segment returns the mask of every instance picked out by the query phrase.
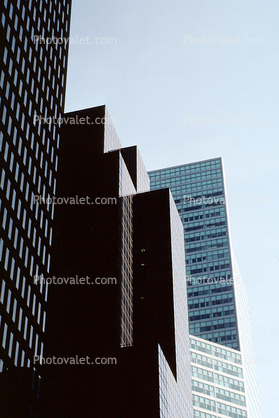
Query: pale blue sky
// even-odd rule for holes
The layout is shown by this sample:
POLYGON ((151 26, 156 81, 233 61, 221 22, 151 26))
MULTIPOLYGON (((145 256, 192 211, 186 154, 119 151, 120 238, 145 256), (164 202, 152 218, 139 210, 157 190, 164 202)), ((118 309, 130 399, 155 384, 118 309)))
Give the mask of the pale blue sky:
POLYGON ((73 0, 71 37, 88 37, 91 43, 97 38, 103 38, 104 44, 71 44, 70 48, 66 105, 66 112, 106 104, 123 146, 138 145, 147 169, 152 170, 220 156, 224 158, 233 246, 246 287, 249 299, 255 354, 258 361, 257 372, 263 418, 278 417, 277 399, 279 390, 278 378, 279 312, 278 185, 278 159, 279 143, 278 112, 279 36, 278 25, 279 3, 273 0, 260 1, 196 0, 109 1, 73 0))

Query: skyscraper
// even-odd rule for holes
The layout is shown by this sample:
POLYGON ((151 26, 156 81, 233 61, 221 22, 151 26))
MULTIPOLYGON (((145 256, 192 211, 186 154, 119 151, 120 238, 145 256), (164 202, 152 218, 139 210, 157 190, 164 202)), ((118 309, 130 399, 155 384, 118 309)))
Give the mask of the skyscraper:
MULTIPOLYGON (((53 213, 49 207, 40 207, 34 196, 41 194, 46 197, 56 193, 57 154, 60 138, 59 128, 56 122, 62 116, 64 104, 67 62, 68 43, 59 41, 69 38, 71 0, 27 0, 2 0, 0 12, 1 19, 0 30, 0 58, 1 62, 0 79, 0 140, 1 162, 0 185, 1 236, 0 241, 1 280, 0 301, 1 314, 0 319, 0 381, 10 380, 15 383, 15 376, 11 378, 14 369, 15 375, 19 370, 31 370, 33 356, 42 352, 47 308, 45 288, 34 283, 33 276, 42 274, 46 275, 50 268, 50 250, 53 233, 53 213)), ((13 396, 13 392, 5 382, 0 390, 8 398, 13 396)), ((11 403, 20 407, 19 399, 15 394, 15 398, 11 403)), ((24 397, 24 402, 30 402, 24 397)))
POLYGON ((233 348, 239 349, 239 341, 233 285, 230 281, 232 277, 232 266, 227 208, 225 202, 225 187, 223 179, 221 158, 157 171, 150 173, 151 188, 156 189, 164 187, 170 187, 184 226, 185 242, 185 260, 186 264, 188 297, 190 333, 211 341, 217 342, 233 348))
POLYGON ((243 359, 241 353, 236 350, 192 336, 190 339, 191 352, 192 374, 193 403, 194 411, 194 417, 204 417, 207 413, 209 417, 222 416, 228 416, 240 418, 249 416, 247 406, 247 394, 245 384, 243 366, 243 359))
POLYGON ((149 192, 149 179, 137 147, 122 148, 105 107, 103 106, 64 115, 78 122, 74 125, 64 124, 59 153, 60 168, 58 172, 56 201, 60 202, 55 210, 53 254, 49 284, 48 315, 45 350, 43 356, 38 361, 42 377, 41 394, 41 416, 58 416, 139 417, 192 417, 191 381, 186 288, 184 284, 185 274, 183 228, 169 189, 149 192), (90 362, 85 364, 65 364, 64 360, 77 358, 90 358, 90 362), (69 278, 81 278, 82 282, 70 283, 69 278), (98 365, 97 359, 102 359, 104 365, 98 365), (108 364, 108 359, 115 359, 113 364, 108 364), (109 284, 108 278, 116 280, 109 284), (98 282, 102 277, 103 285, 98 282))
MULTIPOLYGON (((189 330, 192 335, 220 345, 220 349, 225 346, 241 352, 241 361, 245 383, 245 390, 248 418, 260 417, 258 397, 257 393, 251 332, 249 320, 247 297, 232 248, 229 223, 223 163, 221 158, 214 159, 158 170, 150 172, 151 189, 155 190, 166 187, 170 187, 184 227, 185 257, 189 318, 189 330)), ((228 408, 227 415, 233 416, 228 408)), ((226 412, 221 413, 226 416, 226 412)))

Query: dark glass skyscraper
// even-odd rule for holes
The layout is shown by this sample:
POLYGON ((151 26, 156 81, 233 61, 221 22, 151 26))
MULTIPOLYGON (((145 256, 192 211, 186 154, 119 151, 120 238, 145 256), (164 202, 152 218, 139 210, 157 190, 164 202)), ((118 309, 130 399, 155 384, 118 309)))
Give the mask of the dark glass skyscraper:
MULTIPOLYGON (((59 127, 55 122, 63 113, 66 77, 68 43, 56 39, 68 39, 69 33, 71 0, 2 0, 0 8, 0 59, 1 63, 0 76, 0 149, 1 153, 0 192, 1 233, 0 238, 0 280, 0 361, 1 383, 12 374, 13 369, 31 369, 33 356, 42 353, 47 309, 46 287, 34 281, 34 275, 47 274, 50 270, 50 251, 53 234, 53 212, 51 207, 39 207, 35 195, 50 196, 56 193, 56 176, 58 164, 57 155, 60 138, 59 127)), ((7 398, 13 395, 13 390, 1 391, 7 398)), ((14 405, 18 401, 15 396, 14 405)))

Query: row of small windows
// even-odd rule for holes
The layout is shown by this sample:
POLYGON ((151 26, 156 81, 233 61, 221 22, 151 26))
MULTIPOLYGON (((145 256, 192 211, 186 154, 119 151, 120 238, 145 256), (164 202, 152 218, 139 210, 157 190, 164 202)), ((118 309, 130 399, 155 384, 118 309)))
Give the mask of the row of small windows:
POLYGON ((201 211, 190 213, 185 217, 183 218, 183 222, 189 222, 194 220, 198 220, 215 217, 220 216, 225 216, 225 210, 226 209, 218 207, 220 208, 216 208, 208 210, 201 211))
POLYGON ((214 356, 222 358, 226 360, 240 364, 242 364, 241 355, 237 353, 225 350, 225 349, 213 346, 213 354, 214 356))
POLYGON ((215 306, 217 305, 231 303, 233 300, 233 293, 227 293, 229 294, 213 296, 209 297, 194 299, 190 301, 188 306, 190 311, 191 308, 192 309, 200 308, 210 306, 215 306))
POLYGON ((207 367, 213 369, 213 361, 211 358, 204 355, 198 354, 194 352, 191 351, 190 353, 191 357, 191 362, 195 364, 199 364, 202 366, 207 367))
POLYGON ((211 174, 206 176, 199 176, 199 178, 191 178, 191 176, 185 176, 169 178, 169 179, 152 182, 151 185, 152 189, 167 187, 173 188, 171 187, 177 185, 182 186, 184 192, 195 190, 201 190, 202 188, 206 189, 210 187, 215 187, 223 185, 222 177, 214 179, 213 180, 211 174))
POLYGON ((205 369, 201 368, 191 365, 192 375, 192 377, 194 377, 214 383, 214 376, 213 372, 209 371, 205 369))
POLYGON ((204 253, 200 253, 194 254, 190 256, 186 256, 186 264, 190 264, 199 262, 206 261, 207 259, 207 254, 205 251, 204 253))
POLYGON ((193 288, 189 287, 188 290, 188 298, 212 294, 221 293, 227 292, 232 290, 233 286, 225 283, 220 284, 218 283, 212 285, 212 284, 208 286, 200 286, 197 288, 193 288))
POLYGON ((216 412, 215 402, 211 400, 195 394, 193 394, 193 406, 197 406, 197 407, 215 412, 216 412))
POLYGON ((220 372, 228 374, 237 376, 239 378, 243 379, 243 372, 241 368, 237 366, 214 359, 211 358, 207 356, 196 353, 192 351, 191 352, 191 363, 200 365, 200 367, 205 367, 216 370, 220 372))
POLYGON ((224 247, 228 246, 228 241, 226 238, 224 239, 213 240, 197 244, 187 244, 186 247, 186 253, 190 253, 205 250, 209 250, 211 249, 224 247))
POLYGON ((219 209, 220 207, 224 207, 224 203, 225 203, 223 195, 223 191, 220 190, 215 192, 210 191, 208 199, 205 194, 202 198, 202 196, 200 196, 191 203, 186 203, 182 205, 184 206, 179 205, 180 202, 183 203, 183 199, 180 199, 180 193, 179 196, 179 200, 175 199, 175 202, 182 221, 183 221, 183 216, 189 212, 191 212, 194 210, 205 209, 210 208, 219 209))
POLYGON ((206 220, 205 223, 205 228, 214 228, 226 225, 226 218, 224 217, 220 218, 216 218, 213 220, 206 220))
POLYGON ((241 368, 236 366, 233 366, 224 362, 216 360, 214 360, 214 369, 219 371, 220 372, 234 375, 240 378, 243 378, 243 373, 241 368))
POLYGON ((223 188, 219 187, 214 188, 201 191, 194 191, 191 195, 187 194, 187 190, 184 190, 178 187, 172 187, 171 190, 174 196, 174 200, 178 208, 181 208, 180 204, 183 204, 182 208, 186 208, 188 212, 189 211, 198 210, 202 208, 202 205, 204 205, 204 208, 208 208, 213 207, 214 210, 216 205, 225 204, 224 192, 223 188))
POLYGON ((228 328, 232 328, 236 326, 236 322, 235 317, 231 317, 233 318, 228 318, 217 320, 203 322, 199 322, 192 324, 189 325, 189 333, 194 334, 216 330, 228 328))
POLYGON ((200 341, 196 339, 190 338, 190 342, 191 348, 208 354, 212 354, 212 352, 211 345, 204 342, 200 342, 200 341))
MULTIPOLYGON (((197 275, 193 275, 186 274, 186 278, 187 286, 191 286, 191 288, 187 290, 194 291, 198 291, 209 290, 205 287, 201 287, 201 285, 210 285, 211 293, 216 293, 223 292, 226 284, 232 284, 233 282, 230 269, 222 272, 216 271, 209 274, 197 275), (197 288, 193 288, 192 286, 200 286, 197 288), (215 290, 219 288, 221 290, 215 290)), ((208 294, 207 292, 203 294, 208 294)))
POLYGON ((238 408, 232 407, 228 405, 217 402, 216 403, 217 409, 217 413, 233 418, 240 418, 247 417, 247 412, 244 410, 238 408))
POLYGON ((228 387, 228 388, 242 392, 244 392, 244 383, 241 381, 218 374, 216 374, 214 375, 215 379, 215 383, 221 386, 228 387))
MULTIPOLYGON (((241 355, 232 351, 230 351, 224 348, 220 348, 213 345, 211 345, 193 338, 190 338, 190 340, 191 348, 195 349, 195 350, 204 352, 208 354, 210 354, 216 357, 219 357, 232 362, 236 363, 241 364, 241 355)), ((223 307, 219 308, 216 308, 211 311, 216 311, 220 309, 223 309, 223 307)))
MULTIPOLYGON (((247 417, 247 412, 244 410, 224 404, 217 402, 211 400, 195 394, 193 394, 193 406, 197 406, 197 407, 211 411, 233 418, 240 418, 247 417)), ((199 417, 203 417, 199 412, 196 416, 199 417)), ((210 414, 209 413, 209 417, 215 417, 210 414)), ((204 414, 204 417, 207 417, 208 414, 204 414)), ((199 411, 194 411, 197 412, 199 411)))
POLYGON ((216 388, 216 397, 225 401, 232 403, 234 403, 241 406, 246 407, 246 403, 245 398, 243 395, 240 395, 230 391, 218 388, 216 388))
POLYGON ((230 305, 228 306, 227 306, 215 308, 212 309, 212 314, 213 318, 218 317, 231 315, 235 313, 235 310, 234 305, 230 305))
POLYGON ((222 173, 221 169, 217 169, 215 170, 205 171, 197 173, 185 175, 175 174, 171 173, 168 177, 171 177, 166 180, 162 180, 168 176, 164 175, 160 175, 162 176, 157 175, 158 173, 154 175, 153 177, 151 172, 150 176, 152 184, 152 188, 161 185, 167 182, 170 185, 194 182, 202 180, 211 179, 215 177, 222 177, 222 173), (155 181, 160 178, 161 180, 159 181, 155 181))
POLYGON ((194 409, 193 412, 194 412, 194 416, 192 417, 197 418, 216 418, 216 415, 214 415, 214 416, 208 413, 207 413, 197 410, 194 409))
MULTIPOLYGON (((177 208, 178 212, 180 215, 181 220, 183 223, 183 216, 187 215, 188 213, 194 211, 192 210, 197 210, 201 209, 204 210, 205 208, 212 207, 218 209, 221 207, 224 207, 224 202, 220 201, 222 200, 215 201, 211 203, 206 203, 206 200, 202 201, 204 202, 199 203, 194 206, 189 206, 183 205, 183 209, 181 206, 182 205, 177 204, 177 208)), ((218 193, 216 194, 222 194, 222 192, 218 193)), ((223 199, 222 197, 219 199, 223 199)))
MULTIPOLYGON (((203 189, 206 193, 208 188, 214 188, 213 190, 219 191, 223 193, 223 188, 220 186, 223 186, 222 179, 217 179, 215 180, 209 180, 205 182, 193 183, 189 183, 188 185, 172 186, 167 183, 169 182, 162 182, 159 188, 168 187, 172 190, 171 191, 175 198, 175 203, 181 203, 188 204, 186 203, 193 204, 195 199, 195 194, 200 194, 203 189), (176 200, 177 196, 175 195, 183 196, 181 200, 176 200), (191 193, 191 195, 188 194, 191 193)), ((215 194, 209 196, 207 192, 209 202, 207 203, 212 203, 210 199, 213 196, 218 196, 215 194)), ((204 198, 206 195, 204 193, 204 198)))
POLYGON ((206 239, 210 239, 222 236, 227 236, 227 228, 225 227, 221 227, 223 228, 217 228, 213 230, 206 231, 206 233, 203 232, 199 233, 188 233, 185 239, 186 244, 187 243, 195 241, 200 241, 206 239))
POLYGON ((186 256, 186 264, 189 264, 196 263, 208 260, 208 261, 211 260, 224 258, 228 258, 229 256, 229 250, 227 249, 221 249, 223 250, 218 250, 201 253, 194 254, 190 256, 186 256))
POLYGON ((222 160, 218 159, 217 160, 213 160, 205 162, 192 164, 188 164, 186 165, 173 168, 165 169, 152 172, 148 173, 151 179, 158 177, 162 177, 166 176, 167 177, 177 175, 181 175, 186 174, 192 172, 207 170, 208 170, 221 167, 221 161, 222 160))
POLYGON ((193 391, 202 393, 208 396, 212 396, 213 398, 215 395, 214 388, 215 387, 198 381, 192 380, 192 389, 193 391))
POLYGON ((193 321, 206 319, 211 318, 211 311, 210 309, 206 309, 206 310, 195 311, 193 312, 189 312, 189 320, 190 322, 193 321))
POLYGON ((224 345, 231 348, 239 350, 239 345, 237 341, 237 331, 235 330, 228 330, 230 331, 225 331, 210 333, 202 334, 201 333, 200 338, 206 339, 210 341, 224 345))
POLYGON ((224 217, 220 218, 214 218, 214 220, 210 220, 195 222, 188 223, 185 225, 184 226, 184 231, 186 232, 190 232, 198 230, 202 230, 204 229, 218 227, 226 225, 226 218, 224 217))
POLYGON ((194 321, 206 319, 219 317, 231 315, 235 314, 235 309, 233 304, 229 306, 220 307, 212 309, 212 311, 209 309, 205 309, 192 312, 189 312, 189 321, 194 321))
MULTIPOLYGON (((240 418, 247 417, 247 413, 245 410, 228 405, 213 401, 210 399, 205 398, 202 396, 200 396, 193 394, 193 405, 206 410, 216 412, 223 415, 233 418, 240 418)), ((195 416, 201 417, 203 416, 199 414, 195 416)), ((210 413, 208 417, 213 417, 210 413)), ((206 415, 203 415, 206 417, 207 413, 206 415)))
POLYGON ((187 273, 189 269, 189 274, 191 275, 209 272, 215 272, 221 270, 223 270, 230 267, 230 261, 228 260, 219 260, 221 261, 211 262, 207 264, 195 264, 190 267, 187 268, 187 273))
POLYGON ((217 388, 216 387, 214 392, 214 386, 209 385, 198 381, 193 380, 192 383, 192 390, 195 392, 199 392, 204 394, 205 395, 218 398, 231 403, 245 407, 246 407, 245 397, 242 395, 236 394, 233 392, 217 388), (215 396, 215 392, 216 390, 216 394, 215 396))

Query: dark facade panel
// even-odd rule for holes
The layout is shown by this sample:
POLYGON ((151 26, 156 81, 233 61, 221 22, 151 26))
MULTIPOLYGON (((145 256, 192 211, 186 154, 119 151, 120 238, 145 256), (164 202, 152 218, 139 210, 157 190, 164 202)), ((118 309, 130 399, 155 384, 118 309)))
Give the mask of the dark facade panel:
POLYGON ((174 314, 172 268, 171 247, 170 218, 169 191, 167 189, 150 193, 139 194, 134 197, 134 307, 135 314, 134 323, 135 330, 134 333, 134 343, 136 347, 139 344, 150 342, 160 344, 175 376, 176 372, 175 338, 174 331, 174 314))
MULTIPOLYGON (((87 285, 81 286, 49 286, 49 310, 44 357, 97 357, 116 358, 117 365, 42 365, 40 372, 42 376, 41 401, 41 417, 51 413, 58 413, 62 416, 79 412, 100 417, 133 416, 159 417, 159 379, 158 346, 160 345, 175 378, 177 373, 175 337, 170 216, 170 196, 167 190, 124 196, 119 196, 120 182, 133 183, 131 176, 135 171, 131 159, 126 170, 120 167, 121 158, 127 161, 127 151, 117 150, 105 154, 100 151, 104 143, 105 131, 91 126, 89 130, 85 127, 80 130, 82 146, 75 140, 79 135, 79 128, 65 127, 60 152, 61 169, 58 179, 58 196, 63 197, 70 193, 81 195, 81 191, 92 200, 98 196, 116 197, 116 205, 60 205, 56 207, 55 228, 51 276, 64 276, 117 277, 117 284, 108 286, 87 285), (79 171, 83 166, 90 171, 90 175, 79 171)), ((128 152, 135 156, 136 148, 132 147, 128 152)))

